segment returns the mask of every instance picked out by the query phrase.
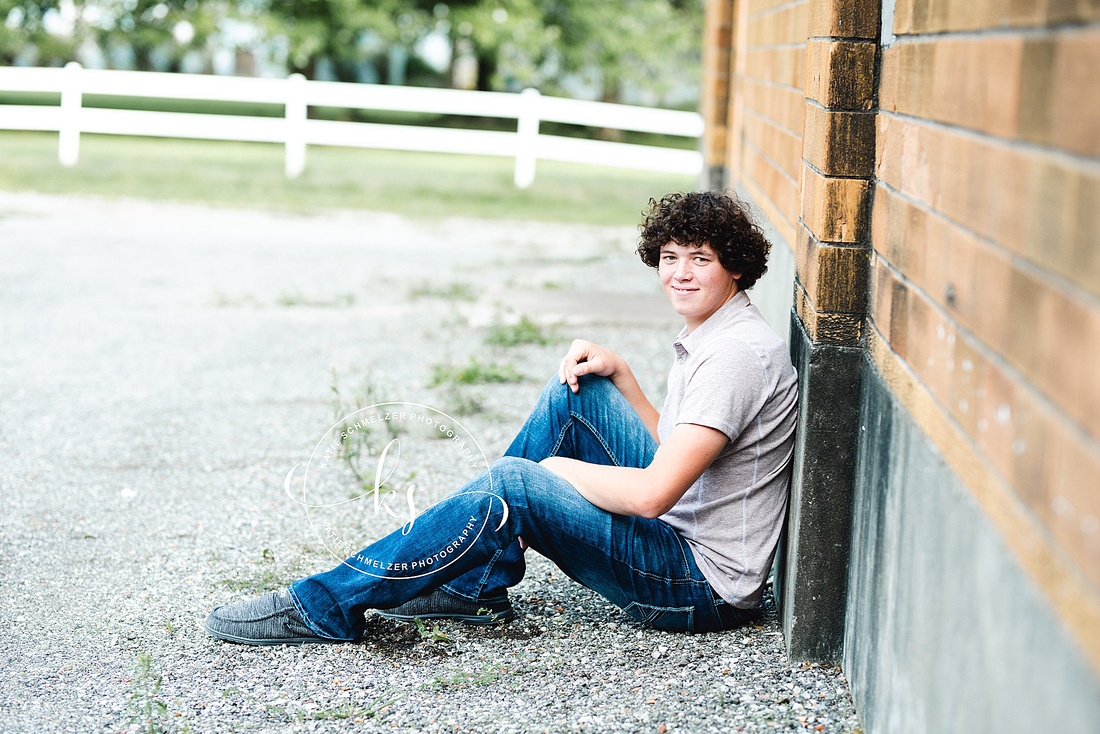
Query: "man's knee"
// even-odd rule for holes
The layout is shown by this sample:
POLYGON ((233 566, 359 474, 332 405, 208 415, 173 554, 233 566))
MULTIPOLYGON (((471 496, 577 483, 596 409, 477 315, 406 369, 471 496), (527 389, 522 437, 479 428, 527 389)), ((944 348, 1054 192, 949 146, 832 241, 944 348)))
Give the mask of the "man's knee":
POLYGON ((597 375, 583 375, 578 378, 579 393, 574 394, 568 385, 561 383, 556 373, 543 389, 541 399, 552 406, 558 404, 568 407, 573 401, 580 399, 595 398, 609 391, 617 391, 610 379, 606 377, 597 375))

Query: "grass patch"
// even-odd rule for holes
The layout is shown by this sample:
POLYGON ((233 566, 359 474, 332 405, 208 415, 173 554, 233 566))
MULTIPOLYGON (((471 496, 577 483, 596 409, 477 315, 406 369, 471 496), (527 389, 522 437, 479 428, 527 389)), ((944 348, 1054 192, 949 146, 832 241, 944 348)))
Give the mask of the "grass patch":
POLYGON ((467 301, 471 302, 477 300, 477 295, 468 283, 455 282, 440 288, 427 283, 413 287, 410 291, 409 296, 412 301, 421 298, 436 298, 454 301, 467 301))
POLYGON ((167 705, 160 699, 163 676, 154 671, 151 654, 141 653, 139 657, 131 683, 132 689, 129 695, 128 712, 132 715, 128 723, 133 724, 137 723, 141 726, 140 730, 149 734, 158 734, 165 731, 165 719, 168 713, 167 705))
POLYGON ((480 414, 485 412, 484 396, 479 392, 467 386, 452 383, 447 386, 443 396, 446 411, 449 415, 461 417, 480 414))
POLYGON ((511 325, 498 324, 490 327, 487 332, 484 339, 485 343, 492 346, 511 347, 527 344, 533 344, 544 345, 549 344, 552 340, 544 331, 542 327, 532 321, 524 314, 518 323, 511 325))
POLYGON ((332 708, 319 710, 313 713, 310 717, 315 720, 344 720, 349 719, 360 722, 375 716, 402 698, 404 696, 397 696, 384 701, 385 696, 381 696, 371 703, 364 705, 349 701, 332 708))
MULTIPOLYGON (((384 402, 383 389, 369 372, 364 376, 358 390, 341 391, 337 372, 334 367, 330 372, 331 376, 330 389, 333 395, 334 420, 340 423, 335 433, 342 437, 338 457, 356 477, 357 488, 348 495, 355 499, 375 489, 373 471, 361 468, 361 462, 370 459, 392 440, 398 438, 403 432, 401 425, 393 421, 385 421, 380 425, 374 426, 352 417, 364 408, 384 402), (376 435, 375 428, 384 430, 385 436, 376 435)), ((406 485, 416 473, 412 473, 405 480, 406 485)))
POLYGON ((328 298, 310 298, 297 291, 288 291, 280 294, 276 300, 276 305, 284 307, 294 307, 298 306, 320 308, 346 308, 354 305, 356 298, 354 294, 349 292, 336 294, 328 298))
POLYGON ((448 384, 460 384, 465 385, 499 383, 517 383, 526 380, 525 376, 517 372, 512 365, 500 365, 493 363, 484 364, 471 357, 469 365, 458 367, 447 365, 434 365, 431 387, 448 384))
POLYGON ((235 591, 246 591, 254 593, 261 593, 283 588, 307 574, 306 564, 302 555, 288 562, 277 562, 274 553, 271 549, 263 549, 260 560, 248 563, 247 570, 239 569, 234 571, 234 575, 218 582, 223 586, 235 591))
POLYGON ((452 216, 619 225, 636 225, 648 199, 675 190, 689 190, 698 186, 694 177, 544 161, 539 161, 535 183, 525 191, 514 188, 512 158, 313 147, 308 148, 306 171, 294 181, 285 179, 283 149, 280 145, 93 135, 82 135, 79 164, 65 169, 58 163, 56 133, 0 132, 0 190, 102 195, 211 203, 224 206, 260 207, 309 213, 333 207, 391 211, 413 217, 435 219, 452 216))

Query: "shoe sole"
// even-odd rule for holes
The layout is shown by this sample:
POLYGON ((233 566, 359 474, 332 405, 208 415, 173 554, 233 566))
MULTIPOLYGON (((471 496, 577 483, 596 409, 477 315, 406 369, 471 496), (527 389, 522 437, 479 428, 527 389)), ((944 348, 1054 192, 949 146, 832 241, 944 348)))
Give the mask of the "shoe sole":
POLYGON ((350 642, 349 640, 341 640, 316 637, 306 637, 275 639, 265 639, 245 638, 213 630, 204 626, 205 631, 214 638, 233 643, 257 646, 318 644, 338 644, 350 642))
POLYGON ((482 626, 511 621, 516 615, 512 608, 507 610, 495 613, 472 615, 449 613, 428 613, 412 615, 396 614, 380 611, 379 615, 386 618, 406 622, 413 622, 418 619, 423 620, 452 620, 475 626, 482 626))

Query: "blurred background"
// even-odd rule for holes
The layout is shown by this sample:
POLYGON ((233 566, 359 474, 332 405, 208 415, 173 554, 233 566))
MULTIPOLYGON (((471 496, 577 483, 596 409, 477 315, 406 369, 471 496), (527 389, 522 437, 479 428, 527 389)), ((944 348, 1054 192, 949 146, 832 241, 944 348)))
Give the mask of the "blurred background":
POLYGON ((209 0, 154 2, 147 0, 0 2, 0 64, 22 66, 59 66, 74 59, 88 68, 278 77, 299 71, 309 79, 505 91, 534 87, 552 95, 694 109, 698 104, 703 0, 633 0, 617 3, 594 3, 581 0, 481 0, 441 2, 394 0, 366 3, 349 0, 260 0, 238 3, 209 0))
MULTIPOLYGON (((700 107, 703 0, 635 0, 617 4, 564 0, 483 0, 448 2, 413 0, 258 0, 254 2, 113 0, 0 2, 0 67, 60 67, 75 61, 85 70, 127 70, 276 80, 298 72, 308 80, 499 92, 535 89, 547 96, 694 111, 700 107)), ((535 189, 518 192, 512 184, 513 161, 503 157, 311 147, 303 176, 294 182, 278 176, 285 155, 281 146, 237 142, 89 135, 85 126, 79 142, 80 165, 67 170, 58 166, 57 133, 6 124, 0 134, 0 189, 64 193, 99 193, 308 210, 315 206, 362 207, 426 216, 465 215, 604 224, 633 224, 648 197, 696 185, 698 174, 632 171, 540 159, 535 189)), ((437 110, 348 108, 310 102, 307 113, 311 120, 516 132, 516 118, 449 114, 437 110)), ((234 99, 182 99, 84 91, 81 107, 270 118, 283 118, 285 104, 234 99)), ((696 157, 700 137, 543 119, 537 130, 543 135, 660 147, 696 157)), ((0 83, 0 102, 10 120, 16 105, 58 109, 59 90, 0 83)))

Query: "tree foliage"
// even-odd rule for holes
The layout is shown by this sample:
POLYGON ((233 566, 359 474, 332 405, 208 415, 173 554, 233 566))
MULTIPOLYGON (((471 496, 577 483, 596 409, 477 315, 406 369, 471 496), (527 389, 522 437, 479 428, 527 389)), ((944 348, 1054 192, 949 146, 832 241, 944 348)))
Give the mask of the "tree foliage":
POLYGON ((444 41, 451 50, 449 67, 437 73, 439 84, 456 84, 462 72, 477 67, 472 84, 480 89, 516 89, 530 85, 552 93, 582 93, 615 102, 626 97, 654 102, 681 87, 698 85, 703 0, 622 0, 614 3, 587 0, 245 0, 0 0, 0 63, 62 64, 94 44, 114 64, 120 56, 137 69, 162 68, 177 70, 188 51, 210 55, 215 47, 247 51, 281 49, 279 59, 288 69, 316 78, 322 60, 343 80, 354 80, 364 64, 384 65, 395 56, 415 58, 425 40, 444 41), (251 29, 248 33, 228 33, 227 27, 251 29))

